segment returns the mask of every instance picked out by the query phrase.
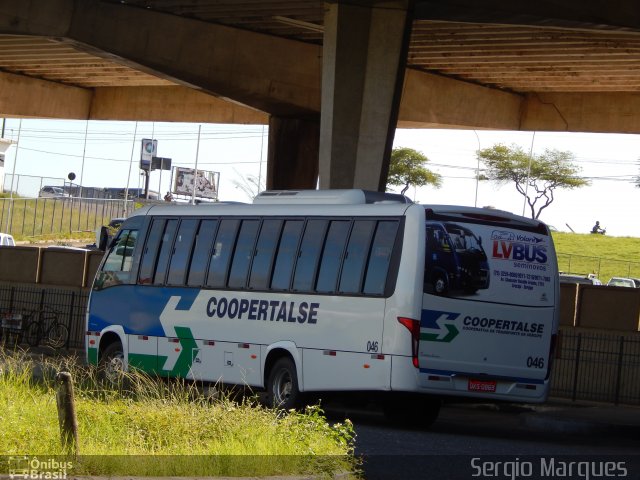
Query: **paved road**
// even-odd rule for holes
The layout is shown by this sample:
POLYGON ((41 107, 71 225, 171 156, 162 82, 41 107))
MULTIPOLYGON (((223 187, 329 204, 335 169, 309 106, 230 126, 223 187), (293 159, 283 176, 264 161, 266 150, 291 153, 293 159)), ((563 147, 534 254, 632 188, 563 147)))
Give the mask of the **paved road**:
MULTIPOLYGON (((548 423, 528 421, 540 414, 519 410, 496 411, 465 405, 443 407, 437 423, 427 431, 389 426, 378 412, 347 411, 346 415, 354 422, 357 435, 356 454, 363 456, 365 479, 406 479, 423 478, 431 480, 447 479, 504 478, 586 478, 584 469, 600 468, 602 462, 623 460, 627 474, 626 478, 640 478, 640 434, 613 428, 590 433, 586 430, 549 427, 548 423), (571 462, 589 462, 580 466, 576 465, 571 473, 565 467, 571 462), (510 462, 493 471, 495 461, 510 462), (482 462, 487 462, 485 471, 478 470, 486 465, 482 462)), ((614 473, 623 474, 616 463, 614 473)), ((590 473, 590 479, 596 477, 597 470, 590 473)))

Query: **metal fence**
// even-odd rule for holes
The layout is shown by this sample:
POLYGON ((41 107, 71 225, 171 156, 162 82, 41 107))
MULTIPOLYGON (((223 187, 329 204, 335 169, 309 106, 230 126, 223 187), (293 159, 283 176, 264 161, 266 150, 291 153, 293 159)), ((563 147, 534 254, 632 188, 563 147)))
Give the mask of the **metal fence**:
POLYGON ((583 274, 593 273, 605 284, 612 276, 640 278, 640 262, 633 262, 621 260, 572 254, 566 254, 558 253, 557 256, 559 270, 566 273, 583 274))
MULTIPOLYGON (((69 332, 65 348, 83 348, 85 333, 85 316, 89 293, 85 291, 30 287, 0 285, 0 313, 7 314, 20 314, 26 317, 37 311, 45 309, 52 310, 58 313, 57 320, 66 326, 69 332)), ((22 328, 27 327, 23 323, 22 328)))
POLYGON ((129 216, 135 204, 131 201, 101 199, 69 198, 0 198, 0 231, 16 236, 33 237, 50 234, 69 234, 85 231, 95 231, 101 226, 107 224, 113 218, 129 216))
MULTIPOLYGON (((127 189, 123 187, 110 188, 88 187, 77 184, 62 178, 37 176, 20 174, 6 174, 0 191, 8 192, 12 191, 22 197, 35 198, 41 195, 43 188, 50 187, 56 187, 61 188, 65 195, 74 197, 108 199, 116 200, 125 198, 125 190, 129 199, 146 198, 145 191, 140 185, 131 187, 127 189)), ((149 199, 155 200, 159 200, 159 192, 149 191, 149 199)))
POLYGON ((606 402, 617 404, 640 405, 640 333, 621 335, 598 333, 577 332, 571 329, 562 329, 556 359, 554 360, 551 395, 557 397, 579 400, 606 402))

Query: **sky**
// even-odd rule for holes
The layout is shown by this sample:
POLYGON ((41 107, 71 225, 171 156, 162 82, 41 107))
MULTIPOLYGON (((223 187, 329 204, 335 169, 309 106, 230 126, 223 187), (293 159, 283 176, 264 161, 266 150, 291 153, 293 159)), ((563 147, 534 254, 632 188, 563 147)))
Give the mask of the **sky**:
MULTIPOLYGON (((5 190, 9 190, 13 168, 20 179, 13 187, 22 195, 36 196, 41 185, 61 184, 72 171, 76 176, 75 182, 87 187, 121 187, 137 188, 144 186, 139 166, 142 138, 153 138, 158 140, 158 156, 172 158, 173 165, 194 168, 197 156, 198 169, 220 172, 219 199, 250 202, 250 199, 239 186, 249 174, 265 182, 268 128, 264 126, 176 123, 81 121, 30 119, 6 119, 4 138, 15 141, 5 155, 5 190)), ((631 182, 640 172, 640 135, 614 134, 527 132, 477 130, 397 129, 393 147, 409 147, 421 151, 429 158, 428 168, 443 176, 442 188, 425 187, 408 189, 407 196, 423 204, 443 204, 473 206, 490 206, 529 217, 528 209, 523 211, 524 197, 517 192, 512 184, 499 185, 486 181, 475 182, 475 171, 478 166, 476 151, 498 144, 517 145, 537 155, 550 148, 572 152, 581 175, 591 182, 589 186, 573 190, 556 190, 554 202, 541 213, 540 219, 559 230, 587 234, 597 219, 607 230, 607 235, 640 237, 640 218, 635 207, 640 199, 640 190, 631 182)), ((149 188, 164 195, 170 188, 171 171, 153 171, 149 188)), ((388 191, 400 191, 391 186, 388 191)))

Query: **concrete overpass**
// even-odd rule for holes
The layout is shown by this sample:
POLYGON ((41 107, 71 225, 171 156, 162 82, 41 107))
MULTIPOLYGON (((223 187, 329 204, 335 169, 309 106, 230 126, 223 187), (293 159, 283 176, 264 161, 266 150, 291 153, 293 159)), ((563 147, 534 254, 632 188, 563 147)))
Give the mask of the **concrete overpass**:
POLYGON ((163 0, 0 0, 0 115, 101 120, 175 121, 270 124, 268 182, 270 188, 315 188, 318 172, 322 187, 384 188, 395 126, 638 133, 640 129, 640 12, 632 0, 545 2, 477 0, 163 0))

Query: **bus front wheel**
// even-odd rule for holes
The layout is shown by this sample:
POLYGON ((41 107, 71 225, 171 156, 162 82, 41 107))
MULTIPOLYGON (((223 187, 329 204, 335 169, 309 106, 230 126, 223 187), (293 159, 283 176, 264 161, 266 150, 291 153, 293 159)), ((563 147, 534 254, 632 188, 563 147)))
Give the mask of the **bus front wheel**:
POLYGON ((100 369, 106 381, 114 385, 119 383, 125 370, 125 362, 123 348, 120 342, 117 341, 108 345, 103 352, 100 358, 100 369))
POLYGON ((285 410, 293 409, 297 407, 300 399, 300 392, 298 386, 297 374, 294 362, 290 358, 284 357, 276 361, 270 371, 267 384, 268 400, 269 406, 285 410))
POLYGON ((448 290, 448 285, 447 280, 445 275, 441 273, 435 273, 433 280, 433 286, 435 294, 440 295, 445 295, 448 290))

